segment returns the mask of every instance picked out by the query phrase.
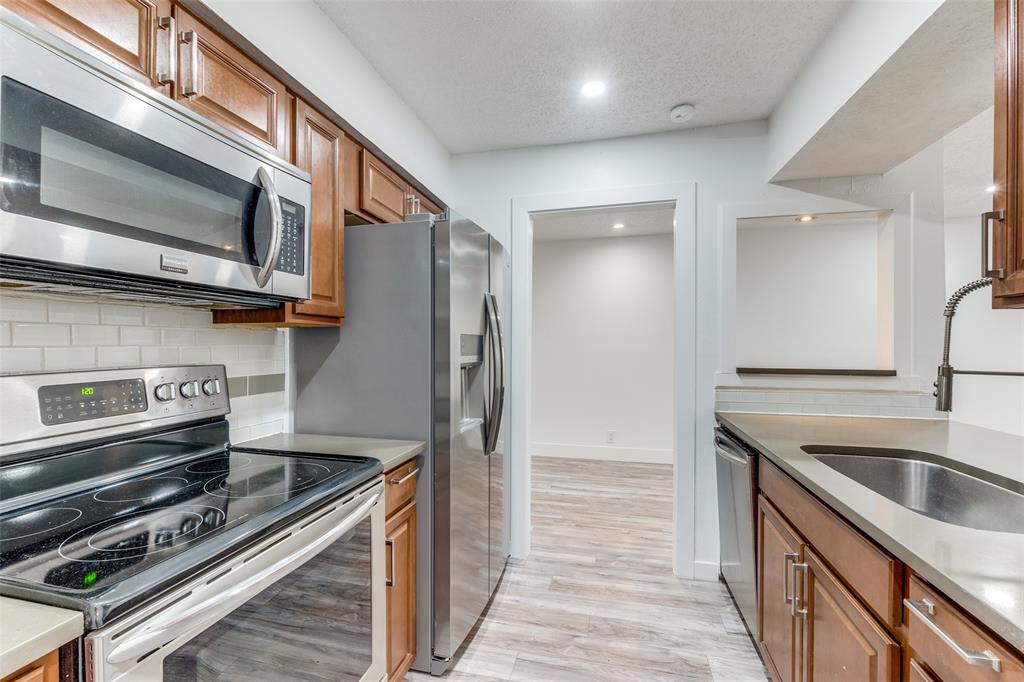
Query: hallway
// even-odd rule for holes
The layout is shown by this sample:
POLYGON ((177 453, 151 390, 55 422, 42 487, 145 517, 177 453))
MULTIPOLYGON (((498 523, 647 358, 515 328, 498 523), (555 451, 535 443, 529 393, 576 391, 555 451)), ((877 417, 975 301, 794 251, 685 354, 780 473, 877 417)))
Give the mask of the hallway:
MULTIPOLYGON (((527 562, 509 565, 500 589, 472 639, 445 679, 464 682, 674 682, 679 681, 764 682, 766 674, 724 587, 718 583, 681 581, 671 574, 672 469, 671 465, 533 458, 533 548, 527 562)), ((420 682, 431 678, 414 672, 406 679, 420 682)))

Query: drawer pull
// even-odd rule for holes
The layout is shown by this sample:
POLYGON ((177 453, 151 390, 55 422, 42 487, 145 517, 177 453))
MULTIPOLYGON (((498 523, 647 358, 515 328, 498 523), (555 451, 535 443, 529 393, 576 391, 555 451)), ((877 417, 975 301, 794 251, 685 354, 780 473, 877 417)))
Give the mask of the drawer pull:
POLYGON ((395 587, 395 561, 394 540, 389 538, 385 540, 386 549, 388 550, 389 557, 389 572, 385 579, 385 587, 395 587))
POLYGON ((388 482, 393 485, 402 485, 410 479, 417 475, 420 471, 420 467, 417 467, 401 478, 399 479, 392 479, 388 482))
POLYGON ((997 672, 1001 672, 1001 661, 993 652, 986 650, 981 652, 966 649, 941 628, 932 618, 935 612, 935 604, 927 599, 903 599, 904 605, 926 625, 948 646, 969 665, 988 666, 997 672))
POLYGON ((793 604, 793 599, 789 590, 791 582, 789 568, 790 564, 799 560, 799 553, 787 552, 783 555, 784 564, 782 578, 784 604, 793 604))
POLYGON ((806 576, 809 566, 807 563, 793 563, 792 568, 793 589, 792 600, 790 603, 792 616, 808 620, 808 610, 802 596, 804 580, 802 578, 798 583, 798 573, 806 576))

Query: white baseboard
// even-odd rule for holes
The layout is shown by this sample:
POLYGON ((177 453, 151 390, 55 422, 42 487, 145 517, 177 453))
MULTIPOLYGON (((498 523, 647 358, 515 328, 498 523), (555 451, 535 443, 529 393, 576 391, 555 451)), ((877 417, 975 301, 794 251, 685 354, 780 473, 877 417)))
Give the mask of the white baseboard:
POLYGON ((696 580, 713 581, 718 581, 720 572, 720 567, 717 562, 701 561, 694 561, 694 577, 696 580))
POLYGON ((633 448, 617 446, 601 445, 532 442, 530 446, 531 456, 596 460, 603 461, 618 461, 646 463, 672 464, 674 459, 672 449, 633 448))

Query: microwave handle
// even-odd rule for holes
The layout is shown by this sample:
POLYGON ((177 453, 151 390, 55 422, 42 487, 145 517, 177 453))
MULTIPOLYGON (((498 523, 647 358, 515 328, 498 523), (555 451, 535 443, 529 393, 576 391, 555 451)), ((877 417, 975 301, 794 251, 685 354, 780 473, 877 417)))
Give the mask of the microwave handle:
POLYGON ((261 165, 257 175, 262 188, 266 191, 270 205, 272 221, 272 232, 266 260, 258 272, 256 278, 257 285, 262 288, 267 284, 275 269, 279 259, 282 239, 282 213, 280 199, 270 173, 261 165))

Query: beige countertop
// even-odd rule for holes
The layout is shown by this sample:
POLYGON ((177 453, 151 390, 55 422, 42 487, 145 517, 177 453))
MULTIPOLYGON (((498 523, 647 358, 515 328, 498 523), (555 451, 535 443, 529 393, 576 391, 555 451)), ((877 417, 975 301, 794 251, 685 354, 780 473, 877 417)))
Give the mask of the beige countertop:
POLYGON ((0 597, 0 676, 7 675, 82 635, 84 631, 84 618, 80 612, 20 600, 8 597, 0 597))
POLYGON ((279 433, 234 445, 238 447, 281 450, 292 452, 302 452, 331 455, 339 454, 372 457, 380 460, 385 472, 404 463, 427 449, 424 441, 397 440, 370 438, 289 433, 279 433))
POLYGON ((800 448, 805 445, 837 445, 915 450, 948 458, 1024 483, 1024 437, 941 420, 753 414, 725 412, 718 415, 725 426, 770 459, 919 575, 955 601, 1017 649, 1024 651, 1024 534, 971 529, 935 520, 903 507, 821 463, 800 448))

